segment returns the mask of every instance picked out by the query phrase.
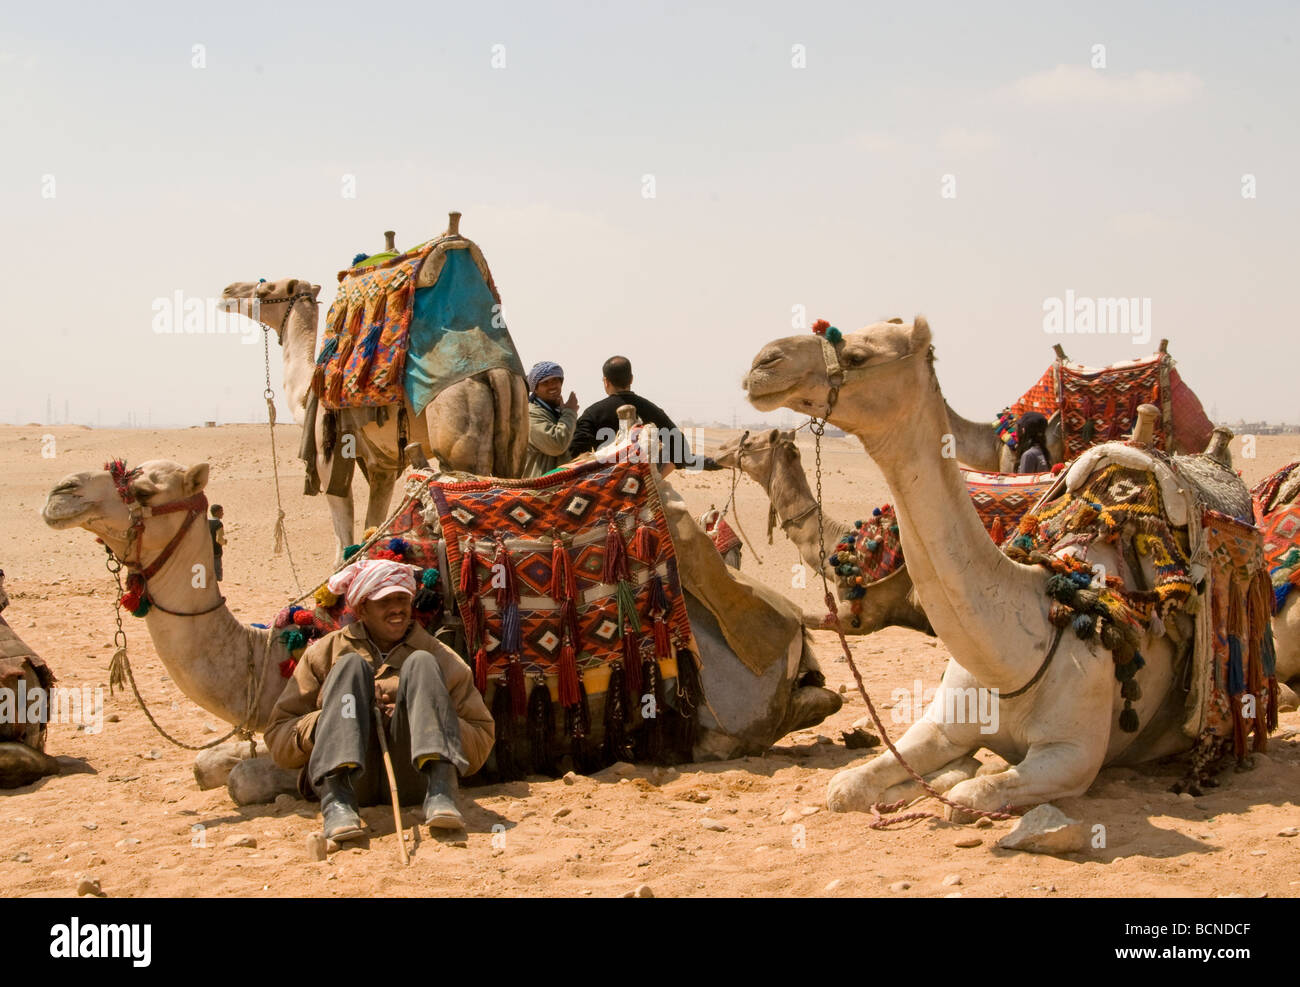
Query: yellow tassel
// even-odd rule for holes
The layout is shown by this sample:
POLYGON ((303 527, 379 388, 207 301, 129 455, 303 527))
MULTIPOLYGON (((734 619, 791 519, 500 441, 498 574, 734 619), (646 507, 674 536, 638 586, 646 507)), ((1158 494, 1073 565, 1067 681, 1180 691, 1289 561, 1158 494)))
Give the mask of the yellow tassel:
POLYGON ((334 593, 330 591, 327 585, 323 584, 314 592, 314 598, 318 604, 326 608, 334 606, 338 600, 338 596, 334 593))

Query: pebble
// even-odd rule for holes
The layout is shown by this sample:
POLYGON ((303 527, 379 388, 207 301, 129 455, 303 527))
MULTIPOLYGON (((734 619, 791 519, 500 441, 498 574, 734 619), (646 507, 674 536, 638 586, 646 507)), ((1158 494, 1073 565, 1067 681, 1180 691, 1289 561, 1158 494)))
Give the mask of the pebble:
POLYGON ((972 848, 982 846, 982 840, 978 838, 965 838, 955 841, 954 846, 958 848, 972 848))
POLYGON ((975 828, 984 829, 993 827, 993 820, 986 816, 981 816, 974 823, 975 828))
POLYGON ((306 838, 306 847, 308 858, 313 861, 324 861, 327 857, 326 841, 322 833, 316 832, 312 832, 306 838))
POLYGON ((92 895, 96 897, 105 897, 98 879, 87 877, 82 877, 78 883, 77 888, 77 896, 92 895))
POLYGON ((729 827, 725 824, 717 820, 707 817, 700 819, 700 825, 705 829, 716 832, 723 832, 727 831, 729 827))
MULTIPOLYGON (((655 898, 652 888, 647 884, 641 884, 635 889, 626 892, 620 897, 625 898, 655 898)), ((590 890, 584 893, 590 894, 590 890)))
POLYGON ((141 841, 137 838, 131 837, 126 837, 116 842, 115 846, 121 848, 129 847, 139 845, 141 841))
POLYGON ((552 814, 552 819, 557 820, 570 814, 572 810, 568 807, 559 807, 552 814))
POLYGON ((120 721, 120 717, 119 714, 113 713, 105 717, 106 722, 111 722, 115 723, 120 721))
POLYGON ((468 849, 468 842, 465 840, 457 840, 450 843, 450 847, 451 846, 455 848, 468 849))
POLYGON ((1250 855, 1257 856, 1264 856, 1269 852, 1265 849, 1257 849, 1259 850, 1250 851, 1250 855))
POLYGON ((562 778, 564 784, 568 785, 572 785, 576 783, 578 776, 572 771, 568 771, 562 778))
POLYGON ((31 862, 32 858, 30 854, 25 852, 19 852, 12 858, 15 862, 22 863, 27 863, 31 862))
POLYGON ((954 898, 962 898, 963 896, 961 892, 950 892, 952 893, 945 894, 944 897, 949 899, 954 898))
POLYGON ((889 890, 895 892, 901 892, 910 889, 912 885, 907 881, 899 881, 889 885, 889 890))
POLYGON ((151 750, 147 753, 140 756, 146 759, 156 760, 161 759, 161 753, 156 750, 151 750))
POLYGON ((1294 837, 1300 834, 1300 830, 1295 827, 1288 827, 1281 830, 1276 834, 1280 837, 1294 837))
POLYGON ((293 808, 296 804, 298 800, 295 796, 283 793, 275 796, 274 804, 277 809, 285 810, 293 808))
POLYGON ((205 732, 210 733, 218 732, 218 727, 210 722, 203 722, 203 728, 205 732))
POLYGON ((789 825, 801 818, 801 815, 793 806, 786 809, 780 819, 781 825, 789 825))
POLYGON ((87 822, 82 824, 85 829, 93 831, 97 829, 97 823, 91 822, 87 822))
POLYGON ((250 848, 255 849, 257 846, 257 841, 255 837, 248 835, 232 835, 225 838, 222 843, 222 847, 243 848, 250 848))
POLYGON ((824 893, 832 893, 838 889, 842 884, 842 879, 835 879, 828 883, 823 890, 824 893))
POLYGON ((942 881, 942 886, 955 886, 963 884, 961 874, 953 873, 945 876, 942 881))

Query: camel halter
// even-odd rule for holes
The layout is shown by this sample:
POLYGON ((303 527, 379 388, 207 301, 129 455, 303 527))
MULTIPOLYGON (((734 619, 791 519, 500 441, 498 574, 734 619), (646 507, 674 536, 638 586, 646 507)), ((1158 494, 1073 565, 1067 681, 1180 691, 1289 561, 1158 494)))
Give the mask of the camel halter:
MULTIPOLYGON (((194 617, 213 612, 226 603, 224 596, 212 607, 196 613, 179 613, 158 605, 147 593, 147 579, 156 573, 173 553, 196 518, 206 514, 207 500, 202 492, 188 498, 152 506, 142 505, 130 495, 130 481, 140 474, 140 469, 128 470, 123 460, 117 459, 105 464, 118 494, 127 507, 131 520, 124 554, 129 554, 134 543, 137 547, 137 561, 133 563, 118 558, 106 543, 106 567, 116 580, 118 592, 114 605, 116 628, 114 636, 115 651, 109 666, 110 694, 117 687, 129 684, 137 703, 154 729, 173 745, 192 751, 211 749, 238 734, 250 742, 250 756, 255 753, 255 738, 250 726, 255 720, 257 705, 255 686, 258 678, 250 648, 247 663, 248 677, 246 714, 244 720, 222 736, 202 745, 191 745, 177 739, 167 732, 151 713, 136 684, 127 653, 127 637, 123 626, 121 598, 123 594, 121 571, 125 566, 130 574, 139 574, 142 578, 141 600, 148 599, 152 606, 173 616, 194 617), (146 518, 186 510, 187 516, 182 527, 150 565, 142 569, 139 564, 139 540, 146 518)), ((263 655, 263 667, 269 655, 273 636, 268 633, 263 655)))

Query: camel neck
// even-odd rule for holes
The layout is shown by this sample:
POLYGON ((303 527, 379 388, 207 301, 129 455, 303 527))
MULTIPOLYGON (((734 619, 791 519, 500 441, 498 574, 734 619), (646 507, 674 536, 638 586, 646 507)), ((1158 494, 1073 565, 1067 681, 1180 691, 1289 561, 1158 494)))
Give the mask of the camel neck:
POLYGON ((943 405, 946 412, 958 460, 971 468, 987 472, 999 471, 1001 451, 996 431, 990 424, 971 421, 958 414, 944 400, 943 405))
POLYGON ((921 364, 900 383, 922 395, 920 401, 911 398, 909 414, 886 433, 863 441, 888 481, 900 524, 900 537, 908 569, 932 625, 958 662, 987 687, 1008 691, 1021 687, 1038 667, 1050 636, 1042 571, 1015 563, 1000 552, 980 522, 945 437, 952 434, 947 409, 929 364, 921 364))
POLYGON ((841 523, 832 521, 823 515, 820 542, 818 536, 817 503, 797 455, 788 457, 774 449, 767 485, 767 492, 784 532, 799 549, 802 559, 816 571, 822 563, 821 549, 827 557, 832 553, 847 528, 841 523))
POLYGON ((318 303, 305 299, 296 303, 289 314, 282 336, 282 358, 285 395, 296 422, 301 422, 315 366, 315 357, 318 316, 318 303))

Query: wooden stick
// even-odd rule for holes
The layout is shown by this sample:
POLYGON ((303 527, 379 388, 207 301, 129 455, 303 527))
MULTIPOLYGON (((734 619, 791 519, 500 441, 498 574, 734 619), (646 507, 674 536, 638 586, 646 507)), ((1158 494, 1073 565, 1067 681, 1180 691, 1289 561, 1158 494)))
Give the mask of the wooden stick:
POLYGON ((398 787, 396 782, 394 769, 386 737, 383 715, 377 704, 372 709, 376 719, 377 731, 389 785, 395 824, 395 829, 401 855, 404 865, 409 865, 409 855, 405 845, 404 833, 400 813, 398 787))

